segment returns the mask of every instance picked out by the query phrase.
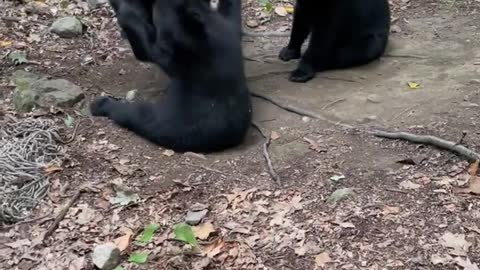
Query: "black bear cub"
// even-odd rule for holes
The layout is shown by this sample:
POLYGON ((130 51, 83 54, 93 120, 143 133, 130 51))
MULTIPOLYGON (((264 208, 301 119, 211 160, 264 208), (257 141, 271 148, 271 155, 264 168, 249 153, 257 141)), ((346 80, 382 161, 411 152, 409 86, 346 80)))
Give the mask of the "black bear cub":
POLYGON ((90 106, 93 116, 106 116, 116 123, 161 146, 180 152, 190 151, 197 152, 207 152, 220 151, 241 144, 251 123, 251 101, 245 79, 240 36, 238 32, 238 21, 223 15, 216 9, 212 9, 210 0, 155 0, 150 14, 146 8, 132 9, 139 0, 113 0, 119 24, 138 54, 159 65, 171 79, 166 95, 158 103, 125 103, 106 97, 97 98, 90 106))
POLYGON ((316 72, 334 69, 341 69, 366 64, 382 56, 386 48, 390 29, 390 9, 388 0, 297 0, 295 7, 293 23, 289 44, 280 51, 279 58, 284 61, 301 58, 297 69, 291 72, 289 80, 295 82, 306 82, 313 78, 316 72), (301 47, 310 33, 310 38, 307 50, 301 56, 301 47))

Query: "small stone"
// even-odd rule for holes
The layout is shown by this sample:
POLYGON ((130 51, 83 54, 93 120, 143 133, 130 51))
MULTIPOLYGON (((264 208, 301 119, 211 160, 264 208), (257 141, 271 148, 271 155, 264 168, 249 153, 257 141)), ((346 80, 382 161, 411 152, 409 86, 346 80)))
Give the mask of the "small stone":
POLYGON ((259 26, 259 22, 257 20, 249 19, 248 21, 247 19, 246 25, 251 28, 255 28, 259 26))
POLYGON ((92 261, 99 269, 104 270, 112 270, 119 265, 120 261, 120 251, 115 244, 111 243, 99 245, 94 248, 92 256, 92 261))
POLYGON ((58 19, 54 22, 50 28, 50 32, 54 33, 63 38, 72 38, 81 35, 83 31, 83 24, 75 17, 70 16, 72 17, 66 17, 58 19))
POLYGON ((401 33, 402 31, 401 27, 396 24, 394 25, 392 25, 391 30, 392 33, 401 33))
POLYGON ((310 118, 306 116, 304 116, 303 118, 302 116, 302 121, 306 123, 310 121, 310 118))
POLYGON ((367 101, 373 103, 380 103, 380 99, 379 95, 373 94, 371 94, 367 96, 367 101))
POLYGON ((128 91, 126 95, 126 98, 125 99, 130 102, 134 100, 136 97, 136 95, 138 91, 137 89, 133 89, 133 90, 128 91))
POLYGON ((200 211, 188 211, 185 220, 185 222, 190 225, 194 226, 199 224, 203 218, 207 215, 208 211, 207 209, 200 211))

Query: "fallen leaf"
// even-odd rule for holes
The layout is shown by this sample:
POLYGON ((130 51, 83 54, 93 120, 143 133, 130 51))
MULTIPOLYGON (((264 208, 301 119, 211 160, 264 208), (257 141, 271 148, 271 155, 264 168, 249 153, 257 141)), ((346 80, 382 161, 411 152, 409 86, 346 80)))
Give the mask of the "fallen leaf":
POLYGON ((272 141, 277 140, 279 137, 280 139, 280 135, 275 131, 272 131, 270 137, 272 141))
POLYGON ((161 225, 153 223, 146 226, 145 227, 142 233, 138 236, 137 240, 139 245, 143 246, 147 244, 151 241, 156 230, 157 230, 161 227, 159 226, 161 225))
POLYGON ((400 208, 398 207, 392 207, 385 205, 383 208, 383 213, 385 216, 388 215, 392 214, 394 215, 400 213, 400 208))
POLYGON ((441 254, 435 254, 431 256, 430 260, 434 265, 438 265, 438 264, 442 265, 446 265, 449 264, 452 258, 448 255, 445 256, 444 254, 440 255, 441 254))
POLYGON ((204 248, 203 247, 203 252, 207 257, 212 258, 219 254, 225 243, 224 239, 222 238, 220 238, 218 239, 209 245, 204 248))
POLYGON ((146 262, 148 258, 149 253, 147 252, 133 252, 129 257, 128 262, 131 262, 137 264, 142 264, 146 262))
POLYGON ((454 259, 456 264, 462 267, 463 267, 464 270, 479 270, 479 268, 477 264, 472 263, 468 257, 464 259, 465 258, 459 257, 457 257, 454 259))
POLYGON ((316 266, 320 267, 321 268, 325 267, 325 265, 330 262, 331 262, 331 259, 328 252, 324 252, 315 256, 315 262, 316 266))
POLYGON ((0 47, 8 47, 12 46, 13 42, 11 41, 0 41, 0 47))
POLYGON ((406 181, 402 181, 399 185, 401 188, 406 189, 415 190, 421 187, 420 185, 412 182, 408 180, 404 180, 406 181))
POLYGON ((274 10, 276 14, 283 17, 287 15, 288 13, 286 9, 284 8, 286 7, 280 6, 276 6, 274 10))
POLYGON ((476 176, 471 176, 467 187, 465 188, 454 188, 453 191, 454 193, 467 194, 471 194, 480 195, 480 177, 476 176))
POLYGON ((418 89, 420 86, 421 85, 415 82, 408 82, 407 85, 408 85, 410 89, 418 89))
POLYGON ((116 196, 111 198, 110 201, 111 204, 118 204, 124 206, 129 204, 132 203, 138 202, 140 199, 140 198, 136 193, 129 191, 123 191, 119 190, 121 191, 117 191, 116 196))
POLYGON ((197 242, 191 226, 185 223, 180 223, 175 226, 174 230, 175 238, 176 240, 185 242, 191 245, 192 246, 197 246, 198 244, 197 242))
POLYGON ((215 232, 214 226, 210 223, 206 223, 201 225, 192 227, 193 232, 196 238, 203 240, 207 240, 211 233, 215 232))
POLYGON ((23 246, 29 246, 31 245, 31 241, 28 239, 21 239, 14 242, 4 244, 4 245, 12 248, 17 249, 23 246))
POLYGON ((286 7, 285 5, 285 10, 290 14, 294 13, 294 7, 291 5, 287 5, 286 7))
POLYGON ((332 203, 336 203, 352 195, 353 195, 353 190, 350 188, 343 188, 335 191, 331 194, 327 200, 327 202, 332 203))
POLYGON ((309 147, 309 148, 319 153, 326 152, 328 151, 324 148, 318 145, 318 143, 314 141, 313 140, 306 137, 302 138, 311 145, 309 147))
POLYGON ((133 235, 133 231, 129 229, 128 230, 125 235, 122 236, 117 238, 114 240, 114 244, 117 246, 120 251, 121 252, 122 252, 127 249, 130 243, 131 238, 133 235))
POLYGON ((472 176, 476 176, 478 172, 479 167, 479 163, 480 161, 478 160, 475 161, 475 162, 471 164, 468 170, 468 173, 472 176))
POLYGON ((451 249, 450 252, 451 255, 461 256, 465 256, 469 248, 472 244, 469 242, 465 240, 465 235, 463 234, 454 234, 450 232, 446 232, 441 238, 439 243, 443 246, 451 249))
POLYGON ((201 270, 206 269, 209 265, 211 261, 211 259, 207 257, 205 257, 193 263, 192 264, 192 269, 195 270, 201 270))

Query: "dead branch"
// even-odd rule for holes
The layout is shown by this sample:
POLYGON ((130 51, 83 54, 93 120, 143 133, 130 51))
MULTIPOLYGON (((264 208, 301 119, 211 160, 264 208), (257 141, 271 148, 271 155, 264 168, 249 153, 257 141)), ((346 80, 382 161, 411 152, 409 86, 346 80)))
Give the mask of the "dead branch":
POLYGON ((59 224, 64 218, 66 215, 68 211, 75 203, 80 197, 83 192, 85 192, 85 188, 84 190, 83 188, 76 191, 76 192, 70 200, 66 205, 59 213, 52 224, 50 226, 47 231, 44 235, 43 237, 43 241, 47 240, 55 231, 57 228, 59 224))
POLYGON ((374 136, 382 138, 392 139, 396 139, 408 141, 413 143, 429 145, 437 147, 457 154, 471 161, 480 160, 480 154, 476 152, 454 142, 448 141, 434 136, 428 135, 416 135, 411 133, 405 132, 388 132, 376 130, 372 132, 374 136))
POLYGON ((327 104, 322 107, 321 110, 325 110, 325 109, 338 103, 342 102, 346 100, 345 98, 341 98, 339 99, 338 99, 327 104))
POLYGON ((259 126, 259 125, 254 122, 252 122, 252 126, 256 129, 258 130, 261 135, 265 140, 263 144, 263 155, 267 163, 268 169, 269 169, 269 173, 272 178, 277 184, 281 184, 281 180, 279 176, 276 172, 273 166, 268 149, 271 142, 271 137, 266 134, 263 131, 259 126))

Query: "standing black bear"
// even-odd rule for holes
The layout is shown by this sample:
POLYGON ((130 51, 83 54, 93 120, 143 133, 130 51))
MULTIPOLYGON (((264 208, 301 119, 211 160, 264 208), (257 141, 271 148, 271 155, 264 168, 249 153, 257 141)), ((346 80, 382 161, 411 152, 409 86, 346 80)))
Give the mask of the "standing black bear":
POLYGON ((155 0, 151 14, 143 14, 148 9, 138 8, 132 10, 138 0, 112 0, 116 9, 118 22, 127 35, 129 41, 139 54, 159 65, 171 79, 170 85, 165 97, 157 103, 124 103, 105 97, 97 98, 90 106, 93 116, 107 116, 119 125, 124 127, 157 144, 178 151, 209 152, 222 150, 238 145, 242 142, 251 123, 251 102, 245 79, 241 45, 241 37, 238 33, 238 22, 222 15, 216 9, 212 9, 210 0, 155 0), (148 16, 152 19, 153 23, 149 23, 148 16))
POLYGON ((387 45, 390 28, 390 10, 388 0, 297 0, 295 7, 293 25, 289 44, 279 53, 279 58, 284 61, 301 58, 297 69, 291 72, 289 80, 295 82, 306 82, 313 78, 316 72, 334 69, 346 68, 366 64, 382 56, 387 45), (310 33, 311 35, 307 50, 301 56, 301 46, 310 33))

